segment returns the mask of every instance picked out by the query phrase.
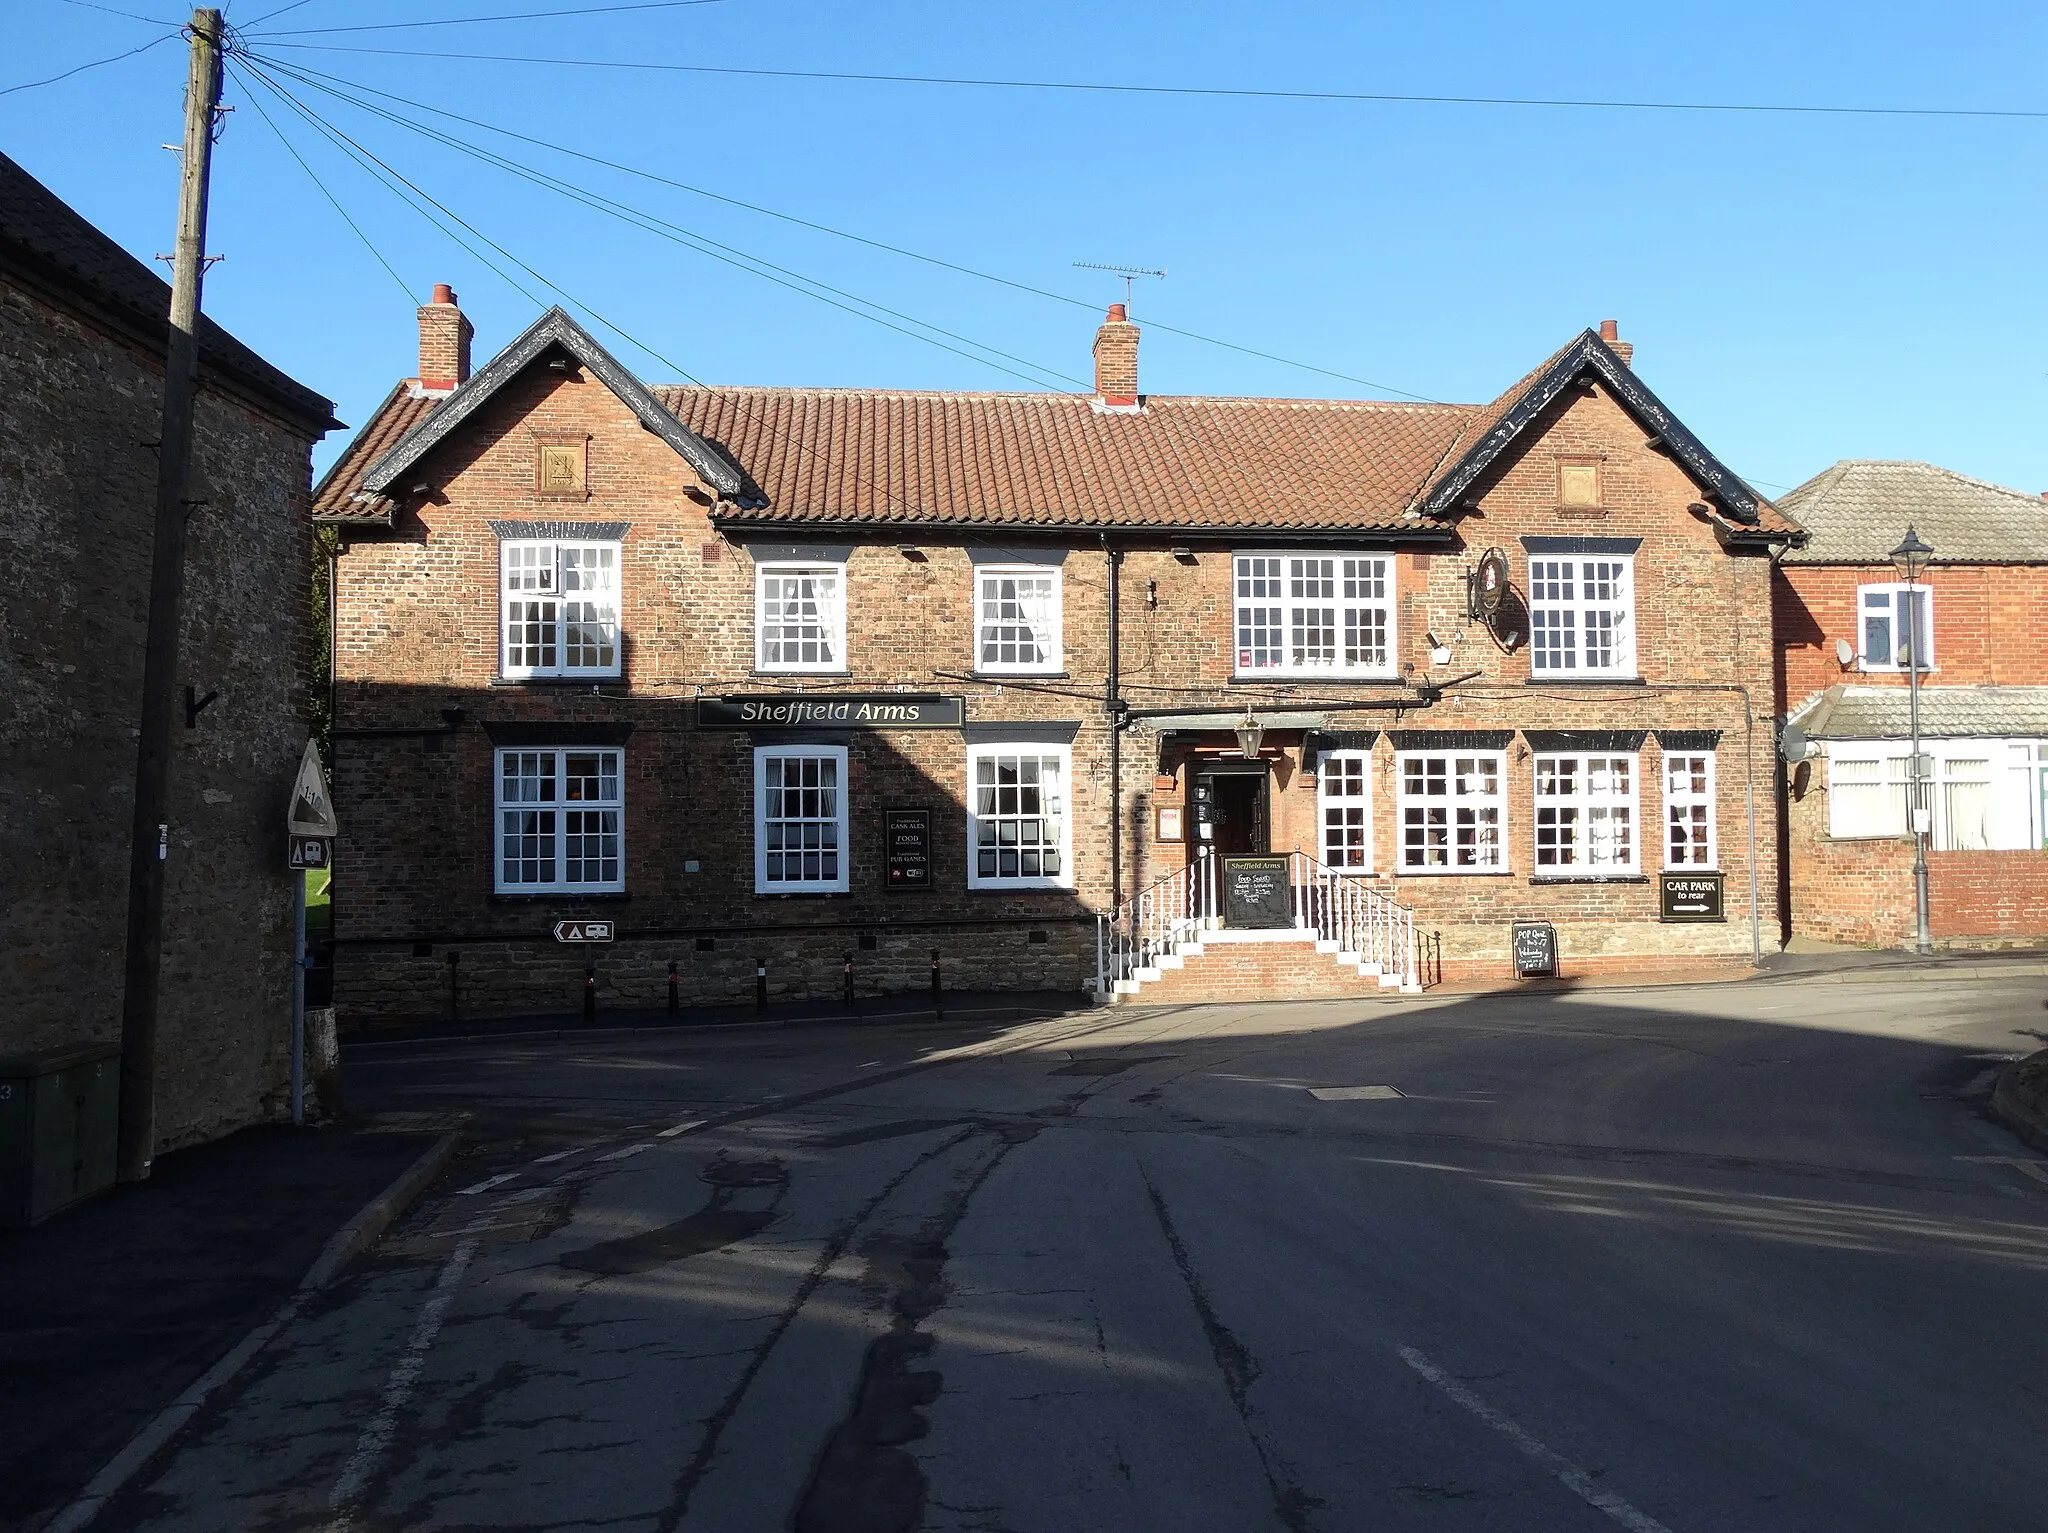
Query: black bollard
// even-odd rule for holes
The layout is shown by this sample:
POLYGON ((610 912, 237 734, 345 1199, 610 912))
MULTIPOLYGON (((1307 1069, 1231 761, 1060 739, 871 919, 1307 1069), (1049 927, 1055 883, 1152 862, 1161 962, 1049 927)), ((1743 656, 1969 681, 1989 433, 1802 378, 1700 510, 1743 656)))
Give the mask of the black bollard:
POLYGON ((593 956, 587 960, 583 990, 583 1018, 586 1024, 594 1022, 596 1014, 597 986, 593 956))
POLYGON ((930 949, 931 961, 930 990, 932 1002, 936 1008, 942 1004, 942 987, 939 949, 930 949))
POLYGON ((757 1009, 766 1009, 768 1002, 767 968, 765 959, 757 959, 756 968, 756 984, 755 997, 757 1009))
POLYGON ((669 960, 667 967, 667 1013, 671 1016, 679 1015, 679 993, 678 966, 676 960, 669 960))
POLYGON ((451 948, 446 955, 449 976, 450 1020, 459 1020, 459 989, 458 976, 459 952, 451 948))
POLYGON ((855 961, 852 953, 847 953, 844 962, 843 993, 844 1004, 850 1008, 855 1007, 855 961))

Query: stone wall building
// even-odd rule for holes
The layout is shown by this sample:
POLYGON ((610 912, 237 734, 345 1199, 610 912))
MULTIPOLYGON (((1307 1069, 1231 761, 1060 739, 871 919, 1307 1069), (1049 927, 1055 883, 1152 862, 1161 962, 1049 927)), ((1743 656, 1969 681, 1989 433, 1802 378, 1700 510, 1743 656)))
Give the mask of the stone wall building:
POLYGON ((1915 934, 1914 848, 1906 817, 1910 730, 1906 644, 1917 622, 1922 640, 1920 727, 1927 764, 1931 935, 1947 946, 2029 945, 2048 940, 2048 529, 2048 501, 1920 462, 1842 461, 1786 495, 1781 505, 1807 528, 1810 540, 1782 563, 1773 586, 1781 646, 1779 707, 1811 743, 1788 770, 1786 920, 1790 933, 1864 945, 1907 945, 1915 934), (1911 526, 1934 551, 1926 574, 1911 593, 1890 560, 1911 526))
MULTIPOLYGON (((672 965, 685 1002, 747 999, 762 967, 774 996, 836 996, 850 958, 861 991, 922 987, 936 958, 950 987, 1087 989, 1129 951, 1137 918, 1189 892, 1189 853, 1290 855, 1299 915, 1320 920, 1339 902, 1412 921, 1431 973, 1508 975, 1514 923, 1551 922, 1567 971, 1743 963, 1776 910, 1769 555, 1797 530, 1725 469, 1640 382, 1617 335, 1584 332, 1487 406, 1184 397, 1142 392, 1136 327, 1116 305, 1096 336, 1093 395, 646 386, 557 310, 471 376, 466 322, 446 289, 420 311, 421 377, 401 382, 316 494, 316 516, 344 531, 336 578, 337 998, 343 1022, 575 1006, 586 956, 551 940, 557 920, 613 919, 618 937, 595 961, 603 1003, 659 1004, 672 965)), ((1184 955, 1125 979, 1140 994, 1349 992, 1380 979, 1294 931, 1268 950, 1184 955)))
MULTIPOLYGON (((0 1054, 28 1053, 119 1038, 130 843, 169 287, 8 159, 0 157, 0 967, 0 1054)), ((292 895, 282 844, 286 800, 305 742, 310 448, 334 423, 329 405, 208 322, 203 333, 195 460, 204 499, 191 515, 180 676, 210 702, 178 736, 165 905, 157 1117, 161 1149, 211 1136, 283 1110, 290 1012, 292 895)))

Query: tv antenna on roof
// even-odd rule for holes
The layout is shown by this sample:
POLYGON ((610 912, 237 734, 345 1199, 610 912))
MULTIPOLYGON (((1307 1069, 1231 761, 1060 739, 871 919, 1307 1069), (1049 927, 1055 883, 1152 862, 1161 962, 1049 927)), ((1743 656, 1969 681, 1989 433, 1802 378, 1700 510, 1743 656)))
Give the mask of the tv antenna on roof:
POLYGON ((1102 270, 1122 277, 1126 285, 1126 310, 1130 305, 1132 284, 1135 278, 1144 277, 1165 278, 1168 272, 1164 269, 1147 269, 1100 263, 1076 262, 1072 266, 1082 269, 1102 270))

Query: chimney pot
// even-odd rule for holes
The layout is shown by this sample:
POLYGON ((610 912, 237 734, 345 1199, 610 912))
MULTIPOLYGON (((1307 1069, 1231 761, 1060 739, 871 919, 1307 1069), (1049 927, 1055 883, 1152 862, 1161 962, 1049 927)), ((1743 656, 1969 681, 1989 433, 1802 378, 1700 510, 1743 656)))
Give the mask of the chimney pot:
POLYGON ((450 283, 436 283, 431 302, 418 308, 419 342, 419 383, 424 390, 448 392, 467 381, 470 371, 473 326, 460 309, 450 283))
POLYGON ((1098 330, 1094 345, 1096 396, 1099 405, 1110 409, 1135 410, 1139 402, 1137 362, 1138 358, 1139 327, 1128 319, 1125 303, 1109 304, 1106 321, 1098 330))
POLYGON ((1599 331, 1600 339, 1617 355, 1624 365, 1632 365, 1633 344, 1619 338, 1618 320, 1606 319, 1600 322, 1599 331))

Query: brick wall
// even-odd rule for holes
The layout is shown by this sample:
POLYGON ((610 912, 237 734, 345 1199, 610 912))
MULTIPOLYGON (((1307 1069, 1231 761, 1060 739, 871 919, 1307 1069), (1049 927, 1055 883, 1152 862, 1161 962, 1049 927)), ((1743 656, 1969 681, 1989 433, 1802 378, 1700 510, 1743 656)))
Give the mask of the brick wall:
MULTIPOLYGON (((839 956, 858 930, 941 950, 992 985, 1079 983, 1092 971, 1092 915, 1110 902, 1108 737, 1099 700, 1107 664, 1107 565, 1100 547, 1077 539, 1063 563, 1064 675, 1032 687, 968 675, 974 664, 970 547, 991 534, 917 535, 914 559, 885 528, 847 560, 849 675, 828 680, 753 673, 753 562, 746 540, 719 536, 689 468, 594 378, 533 367, 423 461, 395 532, 356 535, 340 561, 338 593, 339 1001, 345 1021, 441 1012, 447 946, 482 1004, 520 1007, 573 994, 574 958, 546 954, 544 932, 560 916, 604 910, 621 921, 620 982, 636 986, 708 935, 721 955, 736 928, 788 945, 791 993, 837 993, 839 956), (1073 891, 995 894, 964 889, 965 747, 952 732, 861 733, 851 740, 853 889, 846 895, 756 898, 752 883, 751 739, 689 726, 694 695, 822 688, 937 691, 966 696, 969 721, 1074 722, 1073 891), (489 723, 511 719, 627 723, 627 898, 618 901, 492 896, 489 723), (603 687, 496 683, 498 547, 489 519, 572 516, 624 521, 624 678, 603 687), (931 894, 891 895, 879 888, 879 808, 930 806, 939 861, 931 894), (588 499, 569 508, 533 493, 536 436, 588 436, 588 499), (465 710, 447 737, 350 734, 362 730, 438 729, 445 708, 465 710), (1055 934, 1037 949, 1004 945, 1034 925, 1055 934)), ((1628 883, 1533 885, 1533 768, 1518 740, 1508 756, 1510 872, 1496 876, 1396 878, 1392 746, 1376 748, 1375 836, 1380 881, 1457 960, 1504 960, 1512 919, 1556 919, 1569 953, 1713 958, 1749 952, 1747 780, 1757 773, 1758 880, 1767 902, 1776 888, 1768 727, 1749 739, 1740 687, 1761 715, 1771 696, 1768 560, 1726 552, 1688 508, 1698 490, 1603 390, 1561 400, 1521 452, 1478 486, 1462 549, 1397 555, 1397 662, 1420 677, 1479 674, 1403 727, 1720 729, 1718 817, 1729 923, 1704 927, 1657 922, 1661 758, 1653 735, 1643 748, 1638 798, 1645 876, 1628 883), (1504 655, 1465 609, 1465 570, 1488 545, 1508 548, 1517 588, 1527 579, 1518 536, 1531 533, 1639 536, 1636 643, 1646 686, 1531 686, 1526 645, 1504 655), (1559 513, 1556 463, 1564 456, 1601 465, 1604 504, 1589 515, 1559 513), (1451 646, 1451 664, 1432 668, 1428 632, 1451 646)), ((1234 684, 1230 543, 1182 532, 1130 547, 1121 569, 1124 694, 1132 707, 1314 707, 1318 699, 1391 699, 1392 683, 1234 684)), ((1180 864, 1185 846, 1151 843, 1152 808, 1187 799, 1190 750, 1134 727, 1123 739, 1122 887, 1128 895, 1180 864)), ((1270 736, 1274 846, 1315 849, 1315 788, 1300 766, 1300 735, 1270 736)), ((726 996, 739 976, 706 961, 691 994, 726 996)), ((1396 723, 1391 713, 1341 716, 1344 728, 1396 723)))
MULTIPOLYGON (((0 715, 0 958, 7 996, 0 1008, 0 1054, 119 1038, 130 828, 156 472, 151 444, 160 436, 160 358, 0 279, 0 715)), ((282 1111, 290 1005, 291 884, 282 866, 285 803, 306 736, 302 668, 307 656, 309 442, 304 433, 208 388, 198 402, 196 466, 213 493, 190 520, 180 677, 220 697, 175 739, 163 954, 158 1127, 162 1147, 198 1140, 282 1111)))

